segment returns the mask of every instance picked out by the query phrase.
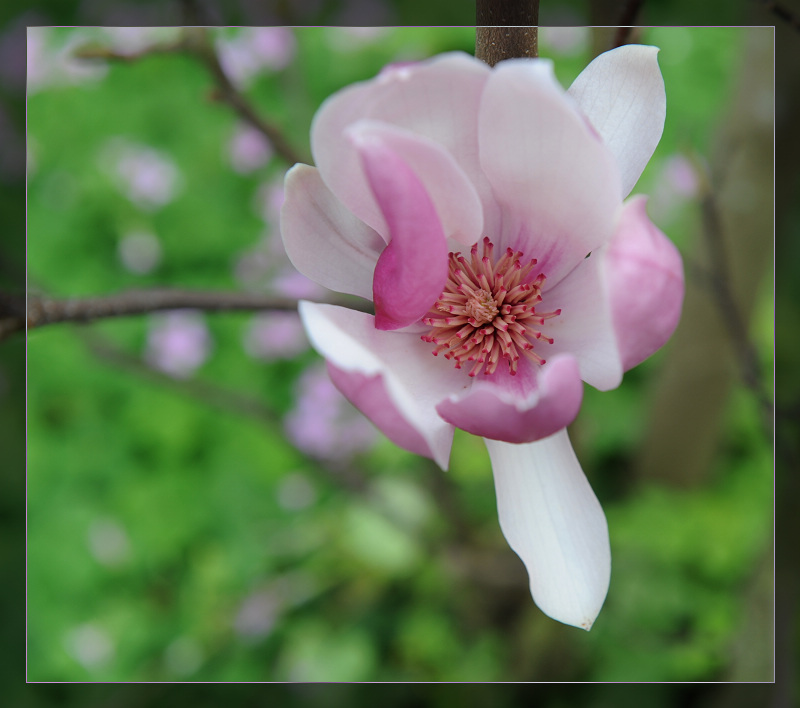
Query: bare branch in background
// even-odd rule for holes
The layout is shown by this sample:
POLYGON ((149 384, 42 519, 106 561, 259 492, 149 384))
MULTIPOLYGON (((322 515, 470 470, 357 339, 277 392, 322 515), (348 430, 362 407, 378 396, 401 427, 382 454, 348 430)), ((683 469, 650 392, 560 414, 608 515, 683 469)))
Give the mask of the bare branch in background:
MULTIPOLYGON (((66 322, 88 322, 100 319, 138 315, 159 311, 181 309, 195 309, 210 312, 234 311, 297 310, 298 301, 294 299, 268 295, 234 292, 197 291, 165 288, 166 289, 134 290, 108 295, 80 298, 51 298, 43 296, 28 296, 27 307, 24 296, 0 295, 0 341, 18 331, 37 328, 47 325, 66 322)), ((363 301, 340 298, 329 302, 368 312, 370 305, 363 301)))
POLYGON ((181 38, 175 42, 154 44, 137 52, 121 53, 108 48, 89 46, 77 51, 75 57, 86 59, 100 59, 131 63, 153 55, 185 53, 198 59, 213 78, 215 85, 214 99, 231 106, 242 119, 263 134, 270 142, 278 155, 291 165, 300 162, 311 164, 310 156, 302 154, 291 145, 278 126, 261 115, 252 104, 233 84, 222 67, 217 52, 206 28, 198 27, 183 28, 181 38))
POLYGON ((241 117, 268 138, 276 152, 290 164, 301 162, 312 165, 311 157, 301 154, 292 147, 278 127, 261 116, 251 103, 236 89, 223 69, 207 28, 186 28, 184 31, 187 45, 190 51, 201 60, 214 79, 217 87, 215 98, 229 104, 241 117))
POLYGON ((700 179, 700 189, 703 226, 703 233, 709 250, 710 258, 707 281, 716 300, 720 314, 732 343, 743 382, 755 396, 759 404, 763 425, 768 438, 772 440, 773 428, 773 404, 770 396, 762 383, 761 367, 756 349, 749 336, 745 321, 740 312, 730 286, 731 279, 728 256, 723 235, 722 222, 716 197, 707 173, 696 160, 696 171, 700 179))
MULTIPOLYGON (((747 367, 747 380, 763 368, 755 353, 762 351, 754 337, 765 337, 765 329, 751 331, 751 324, 757 315, 761 290, 769 281, 774 227, 773 98, 771 77, 774 65, 774 36, 769 30, 754 28, 743 33, 744 47, 734 90, 714 132, 708 166, 693 172, 702 191, 697 193, 698 207, 702 210, 707 187, 713 187, 711 223, 697 223, 697 237, 688 239, 684 247, 686 260, 702 268, 703 280, 687 277, 683 314, 657 378, 651 379, 643 441, 636 454, 634 468, 636 478, 690 489, 710 482, 716 472, 715 463, 725 430, 723 424, 730 407, 731 396, 747 367), (713 240, 724 240, 723 263, 719 261, 713 240), (714 176, 700 185, 706 172, 714 176), (714 292, 719 285, 726 293, 714 292)), ((752 399, 761 428, 771 442, 772 410, 766 404, 772 394, 767 376, 752 399)))
POLYGON ((81 59, 98 59, 114 61, 122 63, 134 63, 148 57, 166 54, 177 54, 184 53, 187 49, 183 38, 172 42, 156 43, 137 51, 126 52, 122 53, 106 47, 91 45, 85 46, 75 52, 74 57, 81 59))

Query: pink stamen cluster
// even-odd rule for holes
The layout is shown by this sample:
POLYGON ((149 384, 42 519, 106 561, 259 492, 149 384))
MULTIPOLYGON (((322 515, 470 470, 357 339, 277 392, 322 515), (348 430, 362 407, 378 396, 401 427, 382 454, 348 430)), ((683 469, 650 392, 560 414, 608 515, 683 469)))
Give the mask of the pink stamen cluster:
POLYGON ((433 328, 420 339, 437 345, 432 352, 435 356, 446 349, 445 358, 454 360, 456 369, 461 369, 464 362, 475 362, 468 374, 473 377, 482 371, 487 375, 494 373, 501 359, 507 359, 510 375, 516 374, 521 353, 539 365, 546 361, 534 351, 534 339, 553 344, 553 339, 542 334, 538 327, 561 313, 561 309, 545 313, 537 313, 534 308, 542 299, 541 290, 546 278, 542 273, 530 278, 537 261, 533 259, 523 266, 521 259, 524 253, 509 248, 495 264, 492 257, 494 247, 487 236, 483 241, 482 257, 478 258, 478 242, 472 246, 469 261, 459 253, 449 253, 449 272, 444 291, 421 322, 433 328))

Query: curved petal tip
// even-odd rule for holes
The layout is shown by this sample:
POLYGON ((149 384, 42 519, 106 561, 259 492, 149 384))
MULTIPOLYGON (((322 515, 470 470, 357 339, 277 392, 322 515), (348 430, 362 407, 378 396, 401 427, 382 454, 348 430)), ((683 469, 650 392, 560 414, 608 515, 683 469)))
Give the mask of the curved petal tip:
POLYGON ((485 440, 492 463, 501 529, 511 547, 523 561, 529 573, 531 594, 538 607, 547 615, 561 622, 587 630, 591 628, 604 602, 609 587, 611 562, 608 529, 603 511, 580 467, 565 430, 543 440, 525 445, 515 445, 489 440, 485 440))

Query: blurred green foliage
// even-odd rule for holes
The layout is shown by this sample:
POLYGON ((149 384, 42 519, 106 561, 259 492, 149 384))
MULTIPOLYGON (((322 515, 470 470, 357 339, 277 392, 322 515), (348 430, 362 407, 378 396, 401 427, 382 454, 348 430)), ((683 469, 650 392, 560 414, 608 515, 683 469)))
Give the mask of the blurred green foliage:
MULTIPOLYGON (((613 562, 612 584, 606 604, 591 634, 565 627, 542 615, 531 601, 523 568, 504 542, 497 523, 490 467, 480 440, 458 433, 448 474, 382 440, 352 461, 326 465, 293 448, 280 423, 294 403, 294 383, 317 358, 310 351, 290 360, 256 361, 242 346, 252 315, 226 314, 206 317, 213 345, 209 358, 190 380, 155 375, 142 362, 151 323, 142 318, 42 329, 29 336, 28 679, 34 681, 708 681, 727 679, 750 599, 748 589, 771 545, 772 458, 750 396, 739 390, 729 408, 722 448, 709 486, 691 491, 629 481, 621 475, 634 451, 646 416, 646 384, 657 375, 668 349, 629 375, 619 390, 601 394, 589 389, 575 430, 582 462, 609 517, 613 562), (303 505, 283 502, 287 479, 301 479, 311 492, 303 505), (208 394, 220 388, 259 405, 255 410, 208 394), (105 354, 111 345, 123 353, 125 365, 105 354)), ((163 54, 129 64, 109 63, 102 79, 44 87, 29 98, 28 119, 32 166, 29 184, 29 267, 32 284, 57 295, 87 295, 155 285, 236 288, 235 263, 259 242, 266 227, 254 205, 261 186, 279 180, 287 166, 276 157, 249 175, 231 170, 225 150, 238 122, 228 107, 211 100, 209 77, 190 57, 163 54), (149 211, 127 200, 101 163, 104 146, 118 136, 168 154, 180 170, 181 184, 173 201, 149 211), (162 249, 161 264, 145 275, 123 268, 118 243, 131 228, 156 233, 162 249)), ((351 82, 371 77, 386 63, 473 48, 473 28, 390 29, 374 39, 356 42, 333 28, 298 28, 296 57, 284 70, 261 73, 246 90, 258 108, 285 128, 289 141, 305 150, 312 116, 324 98, 351 82)), ((669 107, 664 137, 636 192, 656 192, 666 161, 684 151, 706 152, 735 78, 742 30, 734 28, 662 28, 646 32, 642 41, 660 46, 669 107)), ((541 55, 555 57, 558 78, 567 86, 589 60, 586 35, 567 53, 542 37, 541 55)), ((689 246, 697 225, 697 205, 688 199, 670 208, 660 224, 682 249, 689 246)), ((766 338, 771 301, 765 294, 756 319, 766 338)), ((60 29, 45 38, 62 47, 78 30, 60 29)))

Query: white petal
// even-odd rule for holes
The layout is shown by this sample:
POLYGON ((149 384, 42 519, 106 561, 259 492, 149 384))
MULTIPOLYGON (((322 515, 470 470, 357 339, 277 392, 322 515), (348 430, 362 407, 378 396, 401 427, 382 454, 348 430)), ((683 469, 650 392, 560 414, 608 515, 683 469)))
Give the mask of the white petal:
POLYGON ((285 200, 281 210, 281 232, 287 254, 293 265, 307 277, 334 291, 357 295, 371 300, 373 275, 376 263, 385 243, 377 233, 350 213, 324 184, 317 169, 298 163, 287 173, 285 181, 285 200))
POLYGON ((381 375, 388 395, 400 415, 419 432, 426 441, 434 459, 443 469, 447 469, 454 428, 439 416, 435 408, 441 400, 469 385, 468 377, 454 368, 448 361, 432 356, 430 345, 421 341, 418 334, 398 331, 376 330, 374 316, 344 308, 301 301, 299 311, 314 348, 335 366, 347 372, 355 372, 369 377, 381 375))
POLYGON ((577 358, 582 379, 599 390, 609 390, 617 387, 622 381, 623 369, 619 352, 603 268, 603 261, 598 250, 582 262, 552 289, 547 291, 541 304, 541 311, 551 311, 561 308, 561 314, 547 321, 547 327, 542 330, 554 340, 552 344, 542 347, 548 359, 560 353, 570 353, 577 358))
POLYGON ((599 613, 606 596, 610 579, 610 550, 607 523, 602 509, 581 469, 565 430, 535 443, 516 445, 485 439, 492 463, 501 529, 509 544, 523 561, 528 571, 533 599, 543 612, 556 620, 589 630, 599 613))
POLYGON ((555 78, 551 62, 543 59, 512 59, 500 63, 493 70, 482 97, 479 125, 481 163, 503 210, 502 234, 493 241, 502 249, 509 247, 523 251, 525 258, 536 258, 542 273, 554 284, 581 262, 587 253, 607 242, 612 236, 617 211, 621 202, 618 168, 614 157, 555 78))
POLYGON ((666 113, 666 97, 663 79, 657 61, 658 47, 639 45, 627 45, 604 53, 595 58, 577 78, 568 90, 617 159, 622 176, 623 198, 630 193, 653 153, 662 135, 666 113))

